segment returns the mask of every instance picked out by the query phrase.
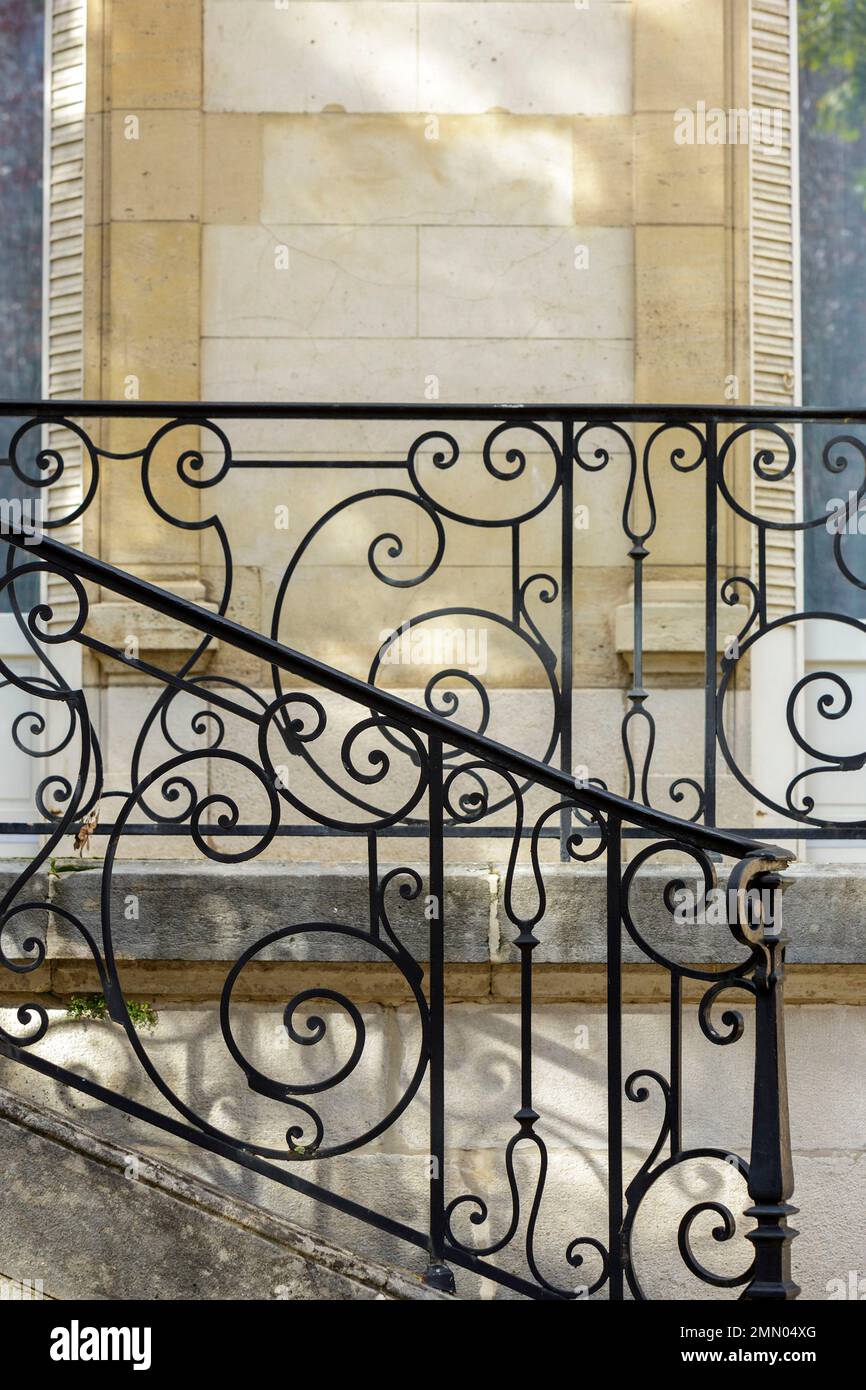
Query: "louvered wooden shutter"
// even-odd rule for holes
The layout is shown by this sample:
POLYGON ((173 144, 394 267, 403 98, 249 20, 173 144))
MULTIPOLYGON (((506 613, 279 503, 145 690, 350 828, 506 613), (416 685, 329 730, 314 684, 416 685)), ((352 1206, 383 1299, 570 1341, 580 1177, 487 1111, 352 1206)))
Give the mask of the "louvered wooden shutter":
MULTIPOLYGON (((84 147, 86 0, 48 0, 46 7, 46 120, 43 342, 43 395, 48 398, 80 399, 84 393, 84 147)), ((82 448, 76 436, 63 428, 48 425, 43 432, 43 446, 61 451, 65 466, 61 479, 48 491, 48 517, 68 514, 81 498, 83 482, 82 448)), ((54 605, 57 619, 62 619, 69 586, 49 576, 47 597, 54 605)), ((80 520, 62 531, 62 539, 73 545, 81 545, 82 528, 80 520)))
MULTIPOLYGON (((791 405, 799 402, 799 314, 796 138, 798 121, 796 67, 796 0, 751 0, 751 108, 782 112, 783 148, 775 154, 754 141, 751 146, 751 300, 752 398, 755 405, 791 405)), ((798 538, 794 532, 768 532, 768 611, 770 617, 798 609, 798 538)), ((777 484, 752 477, 752 503, 756 513, 779 521, 794 521, 800 505, 801 470, 798 466, 791 477, 777 484)), ((768 435, 758 435, 754 447, 775 447, 779 458, 779 441, 768 435)))

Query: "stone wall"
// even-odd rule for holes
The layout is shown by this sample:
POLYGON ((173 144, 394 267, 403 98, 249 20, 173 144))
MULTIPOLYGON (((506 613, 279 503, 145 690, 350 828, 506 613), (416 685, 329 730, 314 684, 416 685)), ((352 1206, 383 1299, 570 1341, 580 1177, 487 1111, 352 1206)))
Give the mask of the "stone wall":
MULTIPOLYGON (((675 143, 675 113, 680 107, 742 105, 747 101, 746 0, 595 0, 593 4, 436 0, 145 0, 133 7, 106 0, 90 8, 87 65, 86 397, 98 398, 392 401, 722 401, 733 376, 748 398, 747 151, 742 147, 675 143)), ((358 460, 352 474, 235 472, 217 490, 193 492, 175 474, 177 454, 198 432, 176 432, 157 450, 152 477, 161 506, 188 523, 217 512, 229 531, 236 564, 231 614, 252 627, 266 626, 283 567, 316 517, 353 491, 395 484, 376 462, 404 456, 418 428, 268 424, 229 429, 238 456, 358 460), (289 508, 289 530, 273 530, 275 507, 289 508)), ((434 587, 394 589, 372 581, 365 559, 369 541, 386 526, 402 539, 392 572, 402 579, 430 562, 433 539, 407 504, 387 498, 353 509, 323 534, 298 577, 280 635, 299 648, 364 675, 379 635, 427 607, 466 601, 507 610, 511 573, 510 532, 452 526, 434 587)), ((575 472, 576 504, 589 507, 589 527, 575 532, 576 594, 573 657, 581 724, 616 727, 630 673, 630 565, 620 521, 629 469, 621 451, 602 473, 575 472)), ((695 730, 701 717, 703 481, 662 461, 652 469, 660 522, 651 544, 646 599, 648 681, 695 730)), ((136 467, 108 467, 84 542, 105 557, 197 600, 220 597, 224 561, 214 528, 183 531, 154 516, 143 499, 136 467)), ((448 499, 476 515, 497 507, 497 486, 479 463, 484 431, 461 428, 462 466, 446 476, 448 499)), ((529 529, 523 566, 559 576, 560 523, 555 507, 529 529)), ((181 659, 184 643, 160 647, 143 614, 94 613, 106 629, 138 637, 143 651, 181 659)), ((544 679, 520 654, 503 653, 489 685, 533 693, 544 679)), ((101 705, 106 739, 143 715, 147 699, 128 692, 101 705)), ((594 733, 575 760, 618 786, 622 770, 594 733)), ((551 460, 532 438, 511 440, 530 450, 526 489, 537 501, 547 486, 551 460)), ((118 449, 142 447, 149 424, 98 426, 101 440, 118 449)), ((262 674, 226 650, 219 669, 256 685, 262 674)), ((662 753, 652 794, 666 804, 671 778, 662 753)), ((721 557, 748 565, 722 521, 721 557)), ((110 677, 85 657, 84 682, 100 690, 110 677)), ((555 610, 535 605, 542 631, 556 622, 555 610)), ((219 463, 212 435, 202 432, 210 466, 219 463)), ((701 772, 699 753, 675 774, 701 772)), ((534 694, 531 726, 545 717, 534 694)), ((506 741, 519 741, 519 719, 510 724, 506 741)), ((411 672, 396 675, 407 686, 423 683, 411 672)), ((746 757, 746 720, 736 731, 746 757)))

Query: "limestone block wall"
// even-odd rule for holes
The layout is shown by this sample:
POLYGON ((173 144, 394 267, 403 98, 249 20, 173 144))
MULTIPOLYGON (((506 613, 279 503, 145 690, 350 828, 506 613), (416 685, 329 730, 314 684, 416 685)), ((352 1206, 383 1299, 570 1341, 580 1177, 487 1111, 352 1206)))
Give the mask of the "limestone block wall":
MULTIPOLYGON (((85 396, 99 398, 331 401, 716 401, 748 398, 748 151, 741 146, 675 143, 675 112, 684 107, 748 104, 747 0, 417 0, 101 0, 88 6, 86 70, 85 396)), ((285 564, 318 516, 357 491, 403 485, 403 476, 376 465, 404 457, 420 425, 228 424, 236 457, 357 461, 356 471, 234 471, 214 490, 187 488, 175 470, 181 449, 200 445, 215 472, 221 449, 209 431, 173 431, 155 451, 150 480, 163 511, 196 529, 173 526, 144 502, 137 463, 108 464, 83 540, 103 556, 199 601, 220 600, 224 561, 215 528, 196 524, 214 514, 227 527, 235 562, 231 616, 266 628, 285 564), (275 510, 288 512, 287 528, 274 529, 275 510)), ((474 604, 508 613, 511 576, 510 531, 449 525, 445 555, 430 585, 390 589, 370 576, 368 543, 385 529, 402 540, 389 572, 403 581, 430 563, 435 537, 410 504, 381 497, 343 512, 310 549, 279 632, 289 643, 365 676, 379 635, 432 606, 474 604)), ((607 736, 621 718, 632 658, 627 630, 632 577, 621 520, 629 469, 620 443, 603 472, 575 472, 575 504, 588 509, 589 525, 574 532, 575 594, 573 657, 579 728, 575 761, 621 789, 624 761, 607 736)), ((647 676, 660 726, 673 706, 695 733, 695 757, 656 753, 652 794, 666 807, 673 777, 703 775, 699 733, 702 679, 703 477, 672 470, 666 449, 651 468, 659 516, 647 568, 647 676)), ((485 429, 460 426, 461 464, 439 480, 439 494, 470 516, 487 516, 543 497, 553 465, 537 436, 503 439, 527 450, 528 466, 521 483, 496 482, 480 462, 485 429)), ((522 711, 499 735, 527 749, 547 716, 544 674, 493 632, 489 686, 513 693, 522 711)), ((85 658, 83 673, 107 743, 123 745, 152 698, 85 658)), ((561 522, 554 507, 526 527, 521 570, 561 577, 561 522)), ((110 609, 94 619, 178 665, 190 638, 161 648, 144 615, 110 609)), ((142 422, 90 422, 100 441, 119 452, 142 447, 153 426, 142 422)), ((260 686, 263 672, 228 649, 210 667, 260 686)), ((722 517, 720 562, 748 569, 749 554, 722 517)), ((546 636, 556 636, 557 610, 536 602, 532 616, 546 636)), ((387 677, 410 691, 424 685, 419 670, 392 668, 387 677)), ((723 785, 732 821, 749 820, 750 809, 723 785)), ((748 758, 748 720, 730 732, 741 758, 748 758)))

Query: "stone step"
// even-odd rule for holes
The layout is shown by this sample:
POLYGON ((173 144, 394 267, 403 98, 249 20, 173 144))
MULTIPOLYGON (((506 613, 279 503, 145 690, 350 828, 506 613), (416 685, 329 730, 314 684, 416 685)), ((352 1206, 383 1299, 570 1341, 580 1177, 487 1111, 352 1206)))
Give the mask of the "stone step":
POLYGON ((448 1296, 427 1288, 418 1276, 346 1250, 285 1219, 232 1196, 158 1158, 135 1156, 49 1109, 0 1089, 0 1150, 3 1156, 3 1180, 0 1184, 0 1267, 6 1279, 55 1299, 122 1300, 177 1300, 270 1299, 294 1301, 443 1299, 448 1296))

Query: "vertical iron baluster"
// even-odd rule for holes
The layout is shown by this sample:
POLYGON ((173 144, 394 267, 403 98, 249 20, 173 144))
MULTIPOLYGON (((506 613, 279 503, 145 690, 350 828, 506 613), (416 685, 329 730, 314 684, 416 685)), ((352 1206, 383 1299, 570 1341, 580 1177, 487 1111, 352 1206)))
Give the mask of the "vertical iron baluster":
POLYGON ((718 484, 718 454, 717 421, 711 418, 706 425, 705 527, 706 543, 705 574, 705 620, 706 626, 705 661, 704 754, 704 824, 716 826, 716 771, 717 711, 716 688, 717 650, 718 484))
POLYGON ((512 622, 519 630, 521 617, 520 606, 520 527, 518 523, 511 526, 511 578, 512 600, 512 622))
POLYGON ((767 567, 767 527, 758 524, 757 528, 758 572, 757 584, 758 590, 758 621, 760 629, 766 627, 768 614, 767 567))
POLYGON ((622 1236, 623 1214, 622 1055, 622 978, 621 921, 621 822, 611 817, 608 821, 607 875, 607 981, 608 1187, 610 1274, 610 1298, 617 1301, 623 1298, 623 1247, 622 1236))
MULTIPOLYGON (((764 957, 755 972, 756 998, 756 1024, 752 1135, 749 1188, 752 1204, 744 1214, 757 1221, 757 1226, 746 1235, 755 1247, 755 1274, 741 1297, 745 1300, 793 1300, 801 1291, 791 1277, 791 1243, 799 1232, 787 1225, 787 1219, 799 1210, 788 1202, 794 1188, 790 1141, 785 1048, 783 986, 786 939, 783 933, 768 934, 765 930, 761 949, 764 957)), ((782 881, 775 875, 761 875, 753 881, 763 897, 769 892, 772 905, 770 914, 774 927, 778 925, 777 909, 782 881)))
POLYGON ((649 553, 642 540, 634 540, 628 553, 633 563, 633 651, 632 682, 627 694, 630 708, 623 722, 623 739, 627 762, 628 780, 627 796, 631 801, 641 797, 648 804, 647 770, 651 745, 644 759, 643 770, 639 786, 636 768, 636 762, 628 744, 627 727, 638 714, 650 719, 644 707, 648 694, 643 683, 643 561, 649 553))
MULTIPOLYGON (((560 725, 560 768, 566 775, 573 776, 572 686, 573 682, 573 557, 574 525, 574 420, 569 418, 563 421, 562 444, 561 531, 561 578, 560 592, 561 614, 560 725)), ((560 856, 563 863, 568 861, 567 841, 571 830, 571 811, 563 809, 560 819, 560 856)))
POLYGON ((671 971, 670 1001, 670 1152, 672 1157, 676 1156, 682 1148, 682 975, 677 971, 671 971))
POLYGON ((655 741, 655 723, 653 715, 645 708, 649 692, 644 688, 643 639, 644 632, 643 605, 644 562, 650 555, 646 542, 655 530, 656 516, 649 470, 651 438, 643 446, 642 464, 639 476, 636 449, 632 444, 630 463, 630 473, 622 519, 623 529, 631 544, 628 552, 633 568, 633 631, 632 680, 627 695, 629 707, 622 721, 621 732, 627 775, 627 797, 631 800, 641 799, 646 806, 650 805, 649 776, 655 741), (633 735, 632 724, 636 728, 641 721, 645 727, 647 739, 639 777, 635 754, 631 741, 633 735), (639 502, 636 495, 642 482, 648 513, 646 526, 639 530, 639 502))
POLYGON ((378 855, 377 838, 375 832, 370 832, 368 836, 368 893, 369 903, 370 933, 372 937, 378 938, 380 933, 381 896, 378 872, 378 855))
POLYGON ((519 1123, 523 1135, 530 1136, 538 1116, 533 1107, 532 1092, 532 1013, 533 1009, 532 992, 532 954, 539 942, 531 927, 523 926, 514 941, 520 952, 520 983, 521 1105, 514 1119, 519 1123))
POLYGON ((429 926, 429 999, 430 1019, 429 1038, 430 1160, 429 1191, 429 1260, 424 1279, 429 1285, 447 1292, 455 1292, 454 1276, 444 1259, 445 1225, 444 1178, 444 965, 443 758, 441 738, 431 735, 429 739, 429 872, 430 907, 429 926))

